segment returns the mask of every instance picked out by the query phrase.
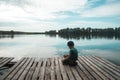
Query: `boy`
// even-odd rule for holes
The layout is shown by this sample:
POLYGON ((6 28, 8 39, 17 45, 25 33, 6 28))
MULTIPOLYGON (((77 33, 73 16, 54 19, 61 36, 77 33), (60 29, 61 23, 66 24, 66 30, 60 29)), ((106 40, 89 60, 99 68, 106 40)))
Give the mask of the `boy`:
POLYGON ((64 58, 62 60, 63 65, 65 65, 76 66, 77 64, 76 60, 78 60, 78 52, 76 48, 74 48, 74 42, 73 41, 69 41, 67 44, 70 49, 69 55, 65 55, 63 56, 64 58))

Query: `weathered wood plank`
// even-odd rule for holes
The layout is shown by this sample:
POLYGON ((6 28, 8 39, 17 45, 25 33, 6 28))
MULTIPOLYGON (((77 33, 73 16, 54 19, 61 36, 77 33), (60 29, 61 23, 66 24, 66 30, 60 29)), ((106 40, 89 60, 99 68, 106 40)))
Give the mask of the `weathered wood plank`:
POLYGON ((54 60, 56 59, 52 58, 51 61, 51 74, 50 72, 51 76, 51 80, 56 80, 55 77, 55 61, 54 60))
POLYGON ((50 68, 51 64, 51 61, 49 57, 47 60, 45 75, 45 80, 50 80, 50 74, 51 66, 50 68))
POLYGON ((91 65, 88 61, 88 60, 85 59, 84 56, 80 58, 83 60, 84 60, 84 61, 88 66, 89 64, 89 66, 92 70, 95 74, 96 72, 96 77, 95 75, 96 79, 102 79, 100 80, 104 79, 102 80, 107 80, 107 77, 106 77, 97 70, 94 66, 95 65, 91 65))
POLYGON ((18 80, 18 79, 23 72, 26 67, 32 59, 30 58, 28 58, 26 62, 21 66, 19 70, 17 70, 17 74, 16 72, 12 78, 14 80, 18 80))
MULTIPOLYGON (((34 61, 34 62, 30 69, 29 70, 29 71, 26 76, 25 80, 31 80, 33 76, 33 74, 35 70, 36 66, 38 62, 34 61)), ((22 79, 21 78, 21 80, 22 80, 22 79)), ((23 78, 23 80, 24 80, 24 79, 23 78)))
POLYGON ((2 76, 1 80, 6 80, 7 77, 13 73, 13 72, 17 67, 18 66, 22 64, 22 62, 26 60, 27 59, 23 58, 19 60, 13 67, 9 69, 7 73, 2 76))
POLYGON ((7 57, 2 57, 0 60, 0 65, 2 62, 3 61, 6 59, 7 59, 7 57))
POLYGON ((8 58, 6 58, 8 57, 4 58, 1 60, 0 61, 0 67, 1 67, 8 63, 15 58, 12 57, 8 58))
POLYGON ((120 71, 120 66, 118 66, 117 67, 120 71))
POLYGON ((2 61, 3 57, 0 57, 0 61, 2 61))
MULTIPOLYGON (((107 66, 103 64, 99 61, 92 57, 90 58, 94 60, 98 63, 96 64, 99 64, 99 68, 100 67, 105 71, 115 78, 116 80, 116 78, 119 79, 119 77, 104 66, 107 66)), ((120 74, 119 73, 119 75, 120 75, 120 74)))
POLYGON ((82 80, 82 79, 79 75, 75 68, 74 67, 70 67, 72 71, 74 76, 75 76, 76 80, 82 80))
POLYGON ((89 65, 94 66, 92 67, 96 73, 97 74, 104 80, 109 80, 108 76, 107 78, 103 73, 100 72, 103 70, 100 69, 94 64, 89 60, 87 59, 88 58, 83 56, 82 58, 87 60, 85 61, 88 62, 89 65))
POLYGON ((4 58, 0 61, 0 64, 5 63, 3 62, 9 59, 6 57, 4 58))
POLYGON ((56 56, 55 61, 55 66, 56 76, 56 80, 62 80, 60 68, 58 58, 56 56))
POLYGON ((46 63, 47 61, 45 58, 43 61, 43 66, 41 66, 41 72, 40 70, 39 80, 44 80, 45 76, 46 63))
MULTIPOLYGON (((63 65, 61 61, 62 58, 58 58, 58 57, 53 58, 41 59, 38 62, 36 59, 32 58, 23 58, 18 61, 13 67, 8 70, 8 73, 4 74, 0 80, 120 80, 120 75, 118 67, 115 67, 117 66, 113 64, 108 61, 104 60, 101 58, 94 56, 79 56, 78 61, 78 65, 74 67, 72 67, 68 65, 63 65)), ((10 58, 6 58, 0 57, 0 60, 5 63, 6 62, 12 59, 10 58)))
POLYGON ((84 72, 84 71, 81 70, 80 66, 81 66, 79 62, 77 60, 78 65, 76 67, 77 72, 78 72, 82 79, 83 80, 90 80, 86 75, 84 72))
POLYGON ((64 66, 69 78, 69 80, 75 80, 75 79, 71 70, 69 65, 64 65, 64 66))
POLYGON ((25 63, 26 63, 27 59, 26 57, 24 61, 23 60, 21 64, 16 67, 17 68, 13 70, 15 71, 11 71, 13 72, 5 79, 7 80, 11 80, 14 76, 21 68, 25 63))
POLYGON ((91 59, 91 57, 86 56, 86 59, 89 60, 90 63, 94 65, 94 67, 95 67, 104 75, 109 79, 115 80, 115 78, 114 78, 108 73, 103 69, 100 67, 98 66, 100 66, 95 60, 91 59))
POLYGON ((38 62, 38 64, 33 75, 32 80, 38 80, 41 67, 42 63, 42 59, 41 58, 38 62))
POLYGON ((90 80, 94 80, 94 78, 84 66, 82 61, 78 58, 78 64, 80 68, 82 71, 83 72, 85 73, 86 77, 90 80))
POLYGON ((25 78, 28 73, 28 71, 29 71, 31 66, 35 60, 33 57, 31 60, 30 58, 30 61, 28 65, 26 66, 24 70, 20 76, 18 80, 24 80, 25 78))
POLYGON ((58 58, 60 66, 60 68, 63 80, 68 80, 68 76, 67 75, 64 67, 62 63, 60 58, 58 58))
POLYGON ((97 59, 95 60, 99 62, 99 64, 100 64, 106 69, 108 70, 115 75, 120 77, 120 72, 119 72, 115 70, 109 66, 108 67, 107 63, 100 62, 102 61, 102 57, 101 60, 96 57, 93 58, 92 56, 92 59, 97 59))
POLYGON ((84 66, 85 68, 86 66, 86 68, 89 72, 95 79, 96 80, 97 79, 101 80, 100 76, 97 75, 91 67, 91 65, 90 65, 83 59, 81 58, 83 57, 79 57, 80 61, 82 61, 82 62, 84 66))
POLYGON ((120 73, 120 70, 117 65, 114 64, 102 58, 95 56, 93 56, 94 58, 100 61, 104 64, 108 66, 113 69, 119 73, 120 73))

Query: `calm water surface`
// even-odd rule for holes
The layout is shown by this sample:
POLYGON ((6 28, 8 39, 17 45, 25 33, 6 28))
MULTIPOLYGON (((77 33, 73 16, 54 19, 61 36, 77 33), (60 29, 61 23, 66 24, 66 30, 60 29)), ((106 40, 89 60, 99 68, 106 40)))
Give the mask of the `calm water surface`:
POLYGON ((75 42, 75 47, 78 49, 79 55, 94 55, 99 56, 105 58, 114 63, 118 65, 120 65, 120 40, 116 40, 113 38, 114 39, 101 38, 85 39, 87 38, 81 39, 68 39, 70 40, 63 38, 59 37, 58 35, 54 36, 42 35, 16 35, 13 37, 0 37, 0 57, 15 57, 16 60, 21 58, 22 57, 31 57, 44 58, 49 57, 62 56, 63 54, 67 54, 69 53, 69 49, 66 45, 67 41, 72 40, 75 42))

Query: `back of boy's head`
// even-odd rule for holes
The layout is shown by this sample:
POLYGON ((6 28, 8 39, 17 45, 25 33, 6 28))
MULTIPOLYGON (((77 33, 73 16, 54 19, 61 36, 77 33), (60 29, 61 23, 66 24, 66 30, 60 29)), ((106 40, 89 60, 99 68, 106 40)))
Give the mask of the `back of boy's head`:
POLYGON ((72 41, 68 41, 67 45, 70 46, 74 46, 74 42, 72 41))

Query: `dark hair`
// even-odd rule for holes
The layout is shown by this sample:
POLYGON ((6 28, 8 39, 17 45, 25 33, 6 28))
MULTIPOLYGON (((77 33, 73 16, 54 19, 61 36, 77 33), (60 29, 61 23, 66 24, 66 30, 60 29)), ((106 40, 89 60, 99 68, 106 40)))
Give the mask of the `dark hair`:
POLYGON ((74 46, 74 42, 72 41, 70 41, 66 44, 69 46, 74 46))

